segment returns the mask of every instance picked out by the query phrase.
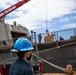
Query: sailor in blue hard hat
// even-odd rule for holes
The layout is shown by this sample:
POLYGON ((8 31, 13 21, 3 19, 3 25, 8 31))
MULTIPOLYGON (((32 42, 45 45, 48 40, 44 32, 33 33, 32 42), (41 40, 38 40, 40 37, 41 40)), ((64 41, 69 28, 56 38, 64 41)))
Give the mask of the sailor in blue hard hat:
POLYGON ((10 51, 16 53, 17 53, 18 58, 17 59, 14 63, 10 66, 9 75, 33 75, 32 72, 32 71, 29 66, 27 62, 27 59, 28 61, 31 57, 31 52, 29 51, 32 51, 34 49, 30 41, 26 38, 20 38, 17 40, 16 41, 14 45, 14 48, 10 51))

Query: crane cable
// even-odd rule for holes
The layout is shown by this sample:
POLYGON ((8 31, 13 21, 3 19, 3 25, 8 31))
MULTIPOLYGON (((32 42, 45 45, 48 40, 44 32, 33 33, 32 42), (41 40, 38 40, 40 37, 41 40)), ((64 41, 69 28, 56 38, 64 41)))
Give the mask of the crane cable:
POLYGON ((47 8, 47 0, 45 0, 45 22, 46 30, 48 30, 48 23, 47 18, 48 20, 47 8))

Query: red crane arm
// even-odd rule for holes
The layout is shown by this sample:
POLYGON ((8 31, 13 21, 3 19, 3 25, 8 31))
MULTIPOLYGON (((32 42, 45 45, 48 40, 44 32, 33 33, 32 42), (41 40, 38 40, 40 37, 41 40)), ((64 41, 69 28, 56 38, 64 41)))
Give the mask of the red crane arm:
POLYGON ((0 12, 0 18, 4 17, 5 16, 9 13, 13 11, 21 6, 31 0, 23 0, 21 1, 20 1, 17 3, 6 9, 0 12))

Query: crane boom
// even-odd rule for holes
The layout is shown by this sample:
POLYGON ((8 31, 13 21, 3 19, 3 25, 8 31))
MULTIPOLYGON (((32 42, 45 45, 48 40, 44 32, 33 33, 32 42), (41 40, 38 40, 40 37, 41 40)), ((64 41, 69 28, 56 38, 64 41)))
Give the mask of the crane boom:
POLYGON ((23 0, 21 1, 20 1, 17 3, 6 9, 0 12, 0 18, 4 17, 5 16, 11 12, 18 8, 29 1, 31 0, 23 0))

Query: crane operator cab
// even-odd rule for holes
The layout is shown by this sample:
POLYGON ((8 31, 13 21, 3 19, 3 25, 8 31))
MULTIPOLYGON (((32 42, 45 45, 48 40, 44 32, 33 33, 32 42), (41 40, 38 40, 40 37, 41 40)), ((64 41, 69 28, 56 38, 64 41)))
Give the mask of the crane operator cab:
POLYGON ((49 43, 54 41, 54 35, 47 30, 46 29, 46 34, 44 36, 44 41, 45 43, 49 43))

